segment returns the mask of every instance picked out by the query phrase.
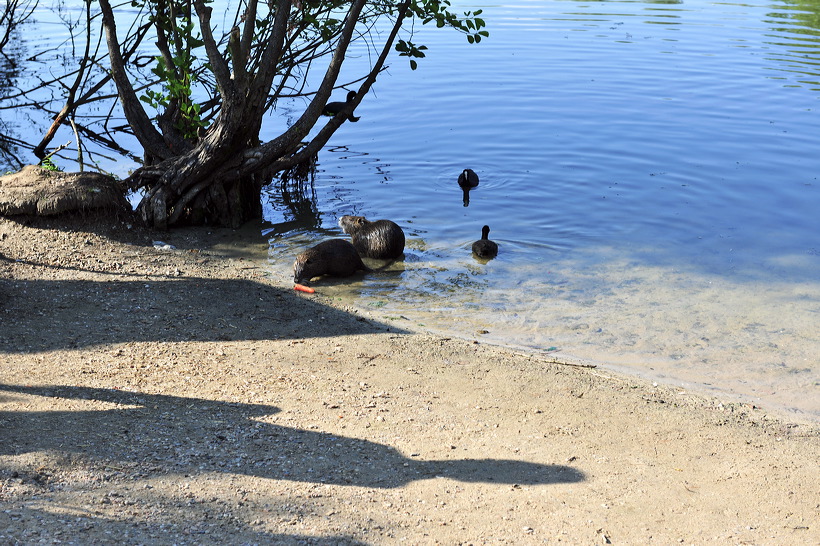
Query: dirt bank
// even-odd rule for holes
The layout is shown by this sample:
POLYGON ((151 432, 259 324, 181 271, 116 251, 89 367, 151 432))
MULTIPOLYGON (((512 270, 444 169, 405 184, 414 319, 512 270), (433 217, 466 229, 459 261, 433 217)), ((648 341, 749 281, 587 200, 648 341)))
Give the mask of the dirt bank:
POLYGON ((296 294, 289 279, 273 278, 231 245, 229 231, 187 230, 158 235, 120 222, 112 228, 86 218, 0 222, 0 543, 149 544, 461 544, 621 543, 820 544, 820 436, 816 425, 786 422, 762 409, 713 399, 596 369, 574 367, 506 349, 404 330, 376 316, 341 307, 321 295, 296 294))

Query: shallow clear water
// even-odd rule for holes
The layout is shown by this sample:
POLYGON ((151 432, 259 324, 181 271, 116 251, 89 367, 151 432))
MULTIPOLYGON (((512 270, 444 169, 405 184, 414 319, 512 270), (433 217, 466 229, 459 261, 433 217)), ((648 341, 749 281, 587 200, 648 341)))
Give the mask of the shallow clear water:
MULTIPOLYGON (((723 3, 696 0, 685 3, 526 1, 503 5, 456 2, 456 11, 483 8, 491 37, 474 46, 455 33, 417 26, 413 40, 431 48, 415 73, 397 56, 356 111, 361 121, 344 125, 321 153, 311 200, 287 203, 274 188, 266 195, 263 233, 269 241, 267 268, 286 277, 298 252, 322 239, 342 236, 336 220, 345 213, 392 219, 403 227, 409 239, 405 259, 376 274, 340 281, 323 279, 313 283, 319 291, 375 311, 390 319, 489 342, 543 350, 698 389, 713 389, 820 420, 820 202, 818 142, 820 79, 820 1, 723 3), (471 257, 470 246, 486 223, 501 249, 498 258, 485 264, 471 257), (465 208, 455 178, 467 166, 482 178, 465 208)), ((273 135, 298 114, 303 103, 282 101, 267 130, 273 135)), ((352 80, 356 64, 369 62, 365 49, 352 50, 345 69, 352 80)), ((135 165, 121 161, 103 166, 123 176, 135 165)), ((56 40, 59 34, 50 32, 29 39, 56 40)))

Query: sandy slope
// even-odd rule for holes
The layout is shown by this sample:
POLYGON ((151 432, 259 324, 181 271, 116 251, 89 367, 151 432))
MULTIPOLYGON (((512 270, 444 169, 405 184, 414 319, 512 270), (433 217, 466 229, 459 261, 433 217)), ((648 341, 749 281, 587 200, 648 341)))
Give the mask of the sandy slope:
POLYGON ((816 425, 785 422, 759 408, 707 398, 597 369, 573 367, 511 350, 402 330, 373 316, 338 307, 321 295, 295 294, 288 279, 272 279, 225 243, 230 233, 195 230, 158 235, 119 224, 112 230, 82 219, 0 221, 0 543, 245 544, 466 544, 615 543, 820 544, 820 432, 816 425), (173 243, 175 251, 152 247, 152 239, 173 243))

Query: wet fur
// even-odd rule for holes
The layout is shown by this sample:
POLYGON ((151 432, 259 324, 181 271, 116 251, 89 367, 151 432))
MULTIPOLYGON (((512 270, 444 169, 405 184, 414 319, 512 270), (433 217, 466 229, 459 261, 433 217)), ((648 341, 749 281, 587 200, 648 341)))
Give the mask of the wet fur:
POLYGON ((405 247, 405 236, 402 230, 396 223, 384 219, 371 222, 362 216, 354 216, 346 215, 339 218, 339 224, 345 233, 351 235, 352 243, 361 256, 376 259, 395 259, 402 255, 405 247))
POLYGON ((342 239, 332 239, 320 243, 310 248, 298 255, 294 264, 294 282, 298 284, 310 281, 310 279, 324 275, 339 277, 351 276, 358 271, 373 271, 364 265, 358 252, 350 242, 342 239))

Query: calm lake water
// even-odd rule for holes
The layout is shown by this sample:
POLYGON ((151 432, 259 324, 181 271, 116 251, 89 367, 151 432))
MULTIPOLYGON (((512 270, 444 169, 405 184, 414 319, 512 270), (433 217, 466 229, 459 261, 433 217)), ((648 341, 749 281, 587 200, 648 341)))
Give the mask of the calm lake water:
MULTIPOLYGON (((405 258, 383 272, 343 281, 318 280, 316 290, 373 312, 399 326, 416 327, 588 361, 695 390, 710 390, 820 421, 820 136, 820 1, 721 3, 698 0, 687 2, 629 2, 525 1, 504 5, 455 2, 457 12, 482 8, 491 38, 471 46, 457 33, 417 27, 413 42, 430 47, 415 73, 397 56, 357 110, 360 122, 344 124, 320 155, 312 201, 295 208, 273 190, 266 195, 263 234, 270 246, 263 264, 272 274, 287 280, 296 252, 323 239, 342 236, 336 220, 345 213, 392 219, 404 228, 408 241, 405 258), (498 258, 484 264, 471 257, 470 246, 486 223, 500 248, 498 258), (455 179, 464 168, 474 169, 482 179, 465 208, 455 179)), ((282 101, 269 129, 271 135, 297 116, 304 103, 282 101)), ((370 60, 361 46, 349 54, 347 75, 370 60)), ((133 166, 120 161, 122 175, 133 166)))
POLYGON ((697 389, 711 388, 820 418, 820 138, 820 29, 820 4, 694 2, 520 2, 504 5, 456 4, 461 9, 483 8, 491 37, 472 47, 461 36, 422 27, 415 42, 429 45, 429 53, 414 73, 398 58, 357 110, 362 119, 339 130, 320 157, 315 215, 294 215, 273 192, 266 207, 271 267, 287 271, 296 248, 339 234, 337 219, 346 213, 393 219, 404 228, 409 239, 406 260, 383 273, 344 283, 315 282, 318 289, 405 322, 488 342, 551 351, 697 389), (483 265, 468 250, 486 222, 500 247, 499 258, 483 265), (468 166, 482 179, 465 208, 455 179, 468 166))

